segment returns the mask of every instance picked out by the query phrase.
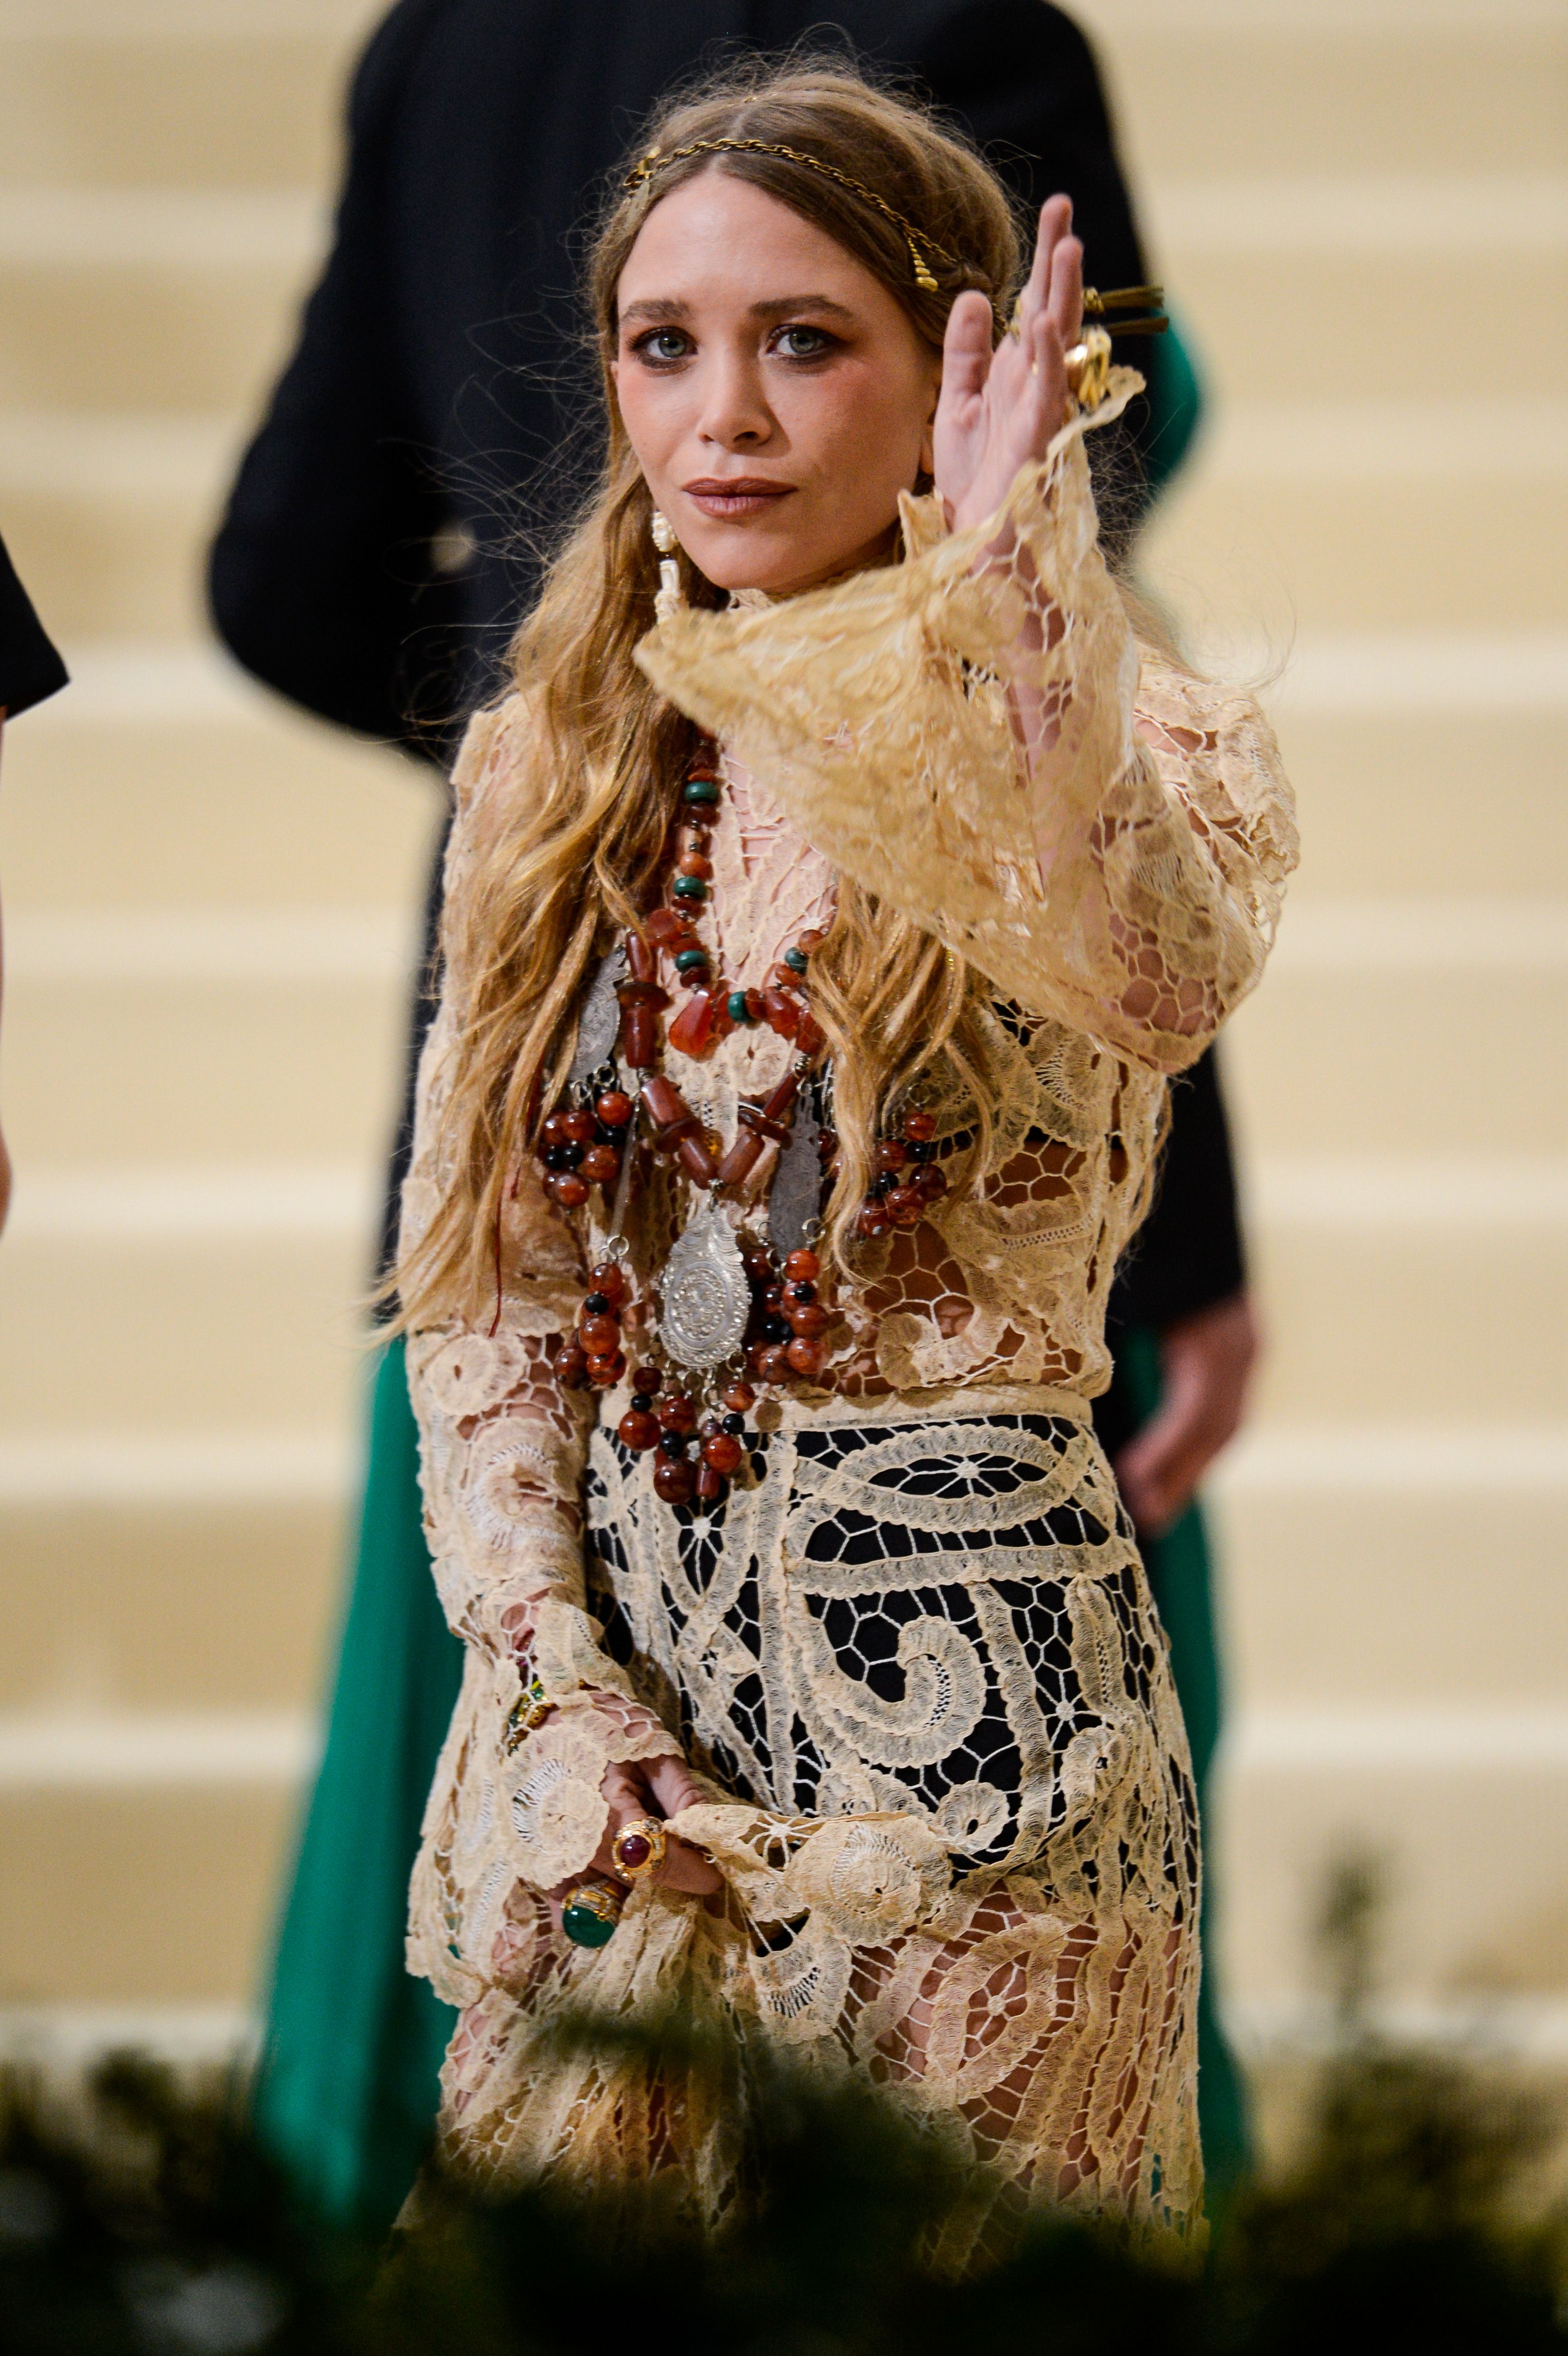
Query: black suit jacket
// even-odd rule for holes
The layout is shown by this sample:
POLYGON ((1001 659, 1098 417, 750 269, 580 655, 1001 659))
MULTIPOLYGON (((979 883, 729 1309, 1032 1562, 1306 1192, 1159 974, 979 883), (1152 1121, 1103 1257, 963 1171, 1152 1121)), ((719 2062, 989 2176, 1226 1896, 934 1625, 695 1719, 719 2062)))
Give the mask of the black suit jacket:
MULTIPOLYGON (((569 512, 595 456, 597 399, 577 289, 585 229, 657 97, 730 48, 838 46, 913 81, 983 143, 1025 209, 1060 187, 1073 195, 1090 282, 1108 286, 1141 281, 1145 266, 1092 51, 1072 21, 1044 0, 836 0, 831 20, 790 0, 400 0, 366 48, 350 97, 349 157, 333 251, 263 423, 243 461, 212 555, 209 591, 219 631, 243 665, 311 712, 444 759, 455 724, 489 690, 536 575, 539 549, 569 512)), ((1164 1200, 1176 1202, 1179 1165, 1191 1167, 1179 1236, 1157 1210, 1132 1265, 1132 1288, 1156 1278, 1160 1322, 1234 1290, 1242 1274, 1222 1115, 1211 1066, 1180 1096, 1164 1200)), ((1148 410, 1139 402, 1116 443, 1096 436, 1103 503, 1132 528, 1148 410)))
POLYGON ((45 631, 3 544, 0 541, 0 712, 12 719, 59 691, 69 682, 66 668, 45 631))

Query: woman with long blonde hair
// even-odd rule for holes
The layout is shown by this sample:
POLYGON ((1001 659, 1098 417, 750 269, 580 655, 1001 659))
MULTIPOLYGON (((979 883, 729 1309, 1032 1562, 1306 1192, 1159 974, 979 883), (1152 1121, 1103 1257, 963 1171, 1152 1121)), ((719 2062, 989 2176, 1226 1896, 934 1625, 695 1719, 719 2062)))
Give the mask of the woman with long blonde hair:
POLYGON ((475 719, 457 767, 441 1012, 426 1052, 399 1279, 438 1586, 467 1670, 429 1805, 412 1901, 411 1961, 462 2013, 443 2080, 447 2146, 479 2172, 675 2173, 709 2217, 733 2198, 728 2141, 699 2083, 539 2036, 569 2007, 627 2017, 699 2005, 827 2070, 858 2069, 957 2136, 999 2188, 1184 2231, 1200 2211, 1193 2033, 1200 1870, 1190 1781, 1161 1633, 1086 1404, 1106 1383, 1105 1291, 1146 1200, 1169 1075, 1195 1058, 1261 971, 1295 838, 1273 740, 1249 698, 1199 683, 1136 630, 1100 553, 1083 440, 1138 388, 1090 327, 1066 200, 1047 204, 1025 283, 1007 198, 982 160, 919 111, 842 71, 801 67, 735 76, 666 113, 605 218, 591 272, 610 427, 603 482, 515 642, 513 692, 475 719))

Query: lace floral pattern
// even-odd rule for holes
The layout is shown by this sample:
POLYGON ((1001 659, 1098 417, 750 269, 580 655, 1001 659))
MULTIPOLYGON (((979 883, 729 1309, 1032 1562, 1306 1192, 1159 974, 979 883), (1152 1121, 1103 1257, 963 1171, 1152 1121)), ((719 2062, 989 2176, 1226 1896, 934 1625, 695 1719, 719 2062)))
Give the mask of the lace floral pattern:
MULTIPOLYGON (((1162 1640, 1109 1472, 1086 1425, 1018 1409, 1024 1392, 976 1418, 942 1408, 884 1424, 790 1407, 711 1524, 658 1505, 646 1466, 602 1430, 592 1440, 588 1489, 590 1596, 635 1690, 674 1728, 716 1796, 674 1821, 722 1866, 731 1900, 722 1918, 670 1900, 627 1915, 613 1944, 636 2000, 722 2001, 782 2042, 833 2066, 847 2056, 921 2111, 944 2115, 1017 2191, 1184 2229, 1200 2208, 1192 2054, 1198 1841, 1186 1748, 1162 1640)), ((509 2007, 483 2006, 453 2051, 448 2104, 467 2159, 500 2175, 520 2161, 592 2170, 641 2164, 627 2146, 624 2102, 600 2087, 595 2064, 541 2064, 531 2033, 569 1987, 604 1999, 537 1910, 520 1910, 507 1949, 509 2007)), ((711 2155, 677 2115, 667 2123, 670 2159, 698 2183, 711 2155)))
MULTIPOLYGON (((929 506, 907 508, 905 563, 782 605, 677 616, 641 652, 656 684, 722 741, 730 785, 705 921, 721 970, 744 983, 830 906, 837 873, 850 873, 968 958, 995 988, 987 1019, 1000 1109, 987 1145, 959 1092, 934 1105, 947 1191, 920 1226, 869 1248, 827 1333, 833 1392, 772 1405, 757 1460, 711 1525, 657 1505, 613 1436, 624 1398, 560 1393, 548 1362, 602 1237, 549 1204, 530 1164, 505 1208, 494 1334, 442 1327, 410 1343, 431 1538, 444 1611, 469 1649, 464 1685, 432 1793, 412 1897, 410 1962, 464 2012, 445 2071, 445 2132, 478 2167, 676 2168, 707 2215, 731 2199, 724 2136, 700 2089, 540 2056, 532 2029, 568 1998, 635 2013, 670 1996, 726 2008, 835 2069, 851 2061, 944 2120, 1029 2196, 1096 2203, 1179 2231, 1199 2209, 1191 2015, 1198 1883, 1189 1785, 1160 1634, 1083 1403, 1105 1385, 1104 1295, 1146 1202, 1169 1072, 1194 1057, 1260 971, 1295 843, 1288 792, 1256 708, 1139 654, 1100 559, 1079 429, 1019 477, 999 522, 949 539, 929 506), (723 1873, 721 1910, 641 1888, 606 1949, 587 1957, 553 1933, 541 1892, 585 1866, 603 1831, 605 1763, 681 1749, 705 1777, 709 1801, 677 1822, 723 1873), (557 1707, 531 1734, 517 1716, 525 1664, 557 1707)), ((531 788, 528 716, 516 701, 475 720, 460 764, 448 892, 461 895, 475 846, 531 788)), ((738 1098, 776 1079, 788 1052, 771 1033, 735 1032, 702 1064, 667 1058, 685 1099, 730 1141, 738 1098)), ((464 1008, 454 972, 426 1051, 405 1230, 416 1234, 440 1188, 445 1054, 464 1008)), ((691 1203, 678 1179, 656 1170, 629 1234, 634 1292, 646 1295, 691 1203)), ((735 1215, 752 1218, 772 1175, 765 1161, 735 1215)))

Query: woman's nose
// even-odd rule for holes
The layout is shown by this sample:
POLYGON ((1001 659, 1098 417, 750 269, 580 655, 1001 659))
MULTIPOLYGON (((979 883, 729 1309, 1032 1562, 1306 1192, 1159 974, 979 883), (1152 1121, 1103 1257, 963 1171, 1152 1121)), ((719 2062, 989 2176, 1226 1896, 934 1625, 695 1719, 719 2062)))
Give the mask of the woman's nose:
POLYGON ((775 427, 753 369, 738 359, 729 359, 716 361, 707 385, 699 428, 700 437, 725 448, 758 447, 771 438, 775 427))

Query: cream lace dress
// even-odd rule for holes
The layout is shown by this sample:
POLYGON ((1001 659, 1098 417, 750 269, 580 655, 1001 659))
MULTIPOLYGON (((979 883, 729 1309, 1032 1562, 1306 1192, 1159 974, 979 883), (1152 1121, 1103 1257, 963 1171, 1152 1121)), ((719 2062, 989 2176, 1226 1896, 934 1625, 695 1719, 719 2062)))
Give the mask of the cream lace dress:
MULTIPOLYGON (((1144 1209, 1169 1074, 1193 1059, 1261 973, 1296 836, 1273 738, 1252 701, 1141 657, 1099 554, 1080 422, 1008 497, 1017 555, 1006 572, 972 570, 998 527, 947 537, 933 501, 906 503, 904 562, 778 606, 677 616, 640 652, 654 683, 721 743, 726 777, 706 923, 733 984, 755 983, 805 926, 825 924, 842 872, 915 918, 984 977, 1001 1113, 987 1141, 961 1092, 933 1077, 946 1193, 921 1226, 872 1246, 833 1302, 827 1387, 758 1404, 756 1451, 711 1519, 664 1505, 613 1432, 625 1397, 561 1393, 549 1365, 600 1238, 548 1203, 530 1162, 505 1215, 496 1331, 449 1325, 410 1339, 431 1543, 445 1614, 467 1647, 464 1683, 431 1794, 411 1900, 411 1965, 463 2012, 443 2076, 443 2133, 480 2172, 679 2170, 703 2214, 720 2216, 732 2194, 729 2142, 699 2082, 565 2055, 536 2032, 566 2005, 638 2018, 672 2004, 717 2007, 818 2069, 864 2071, 986 2161, 1015 2195, 1112 2210, 1142 2225, 1185 2232, 1200 2212, 1194 2012, 1200 1871, 1191 1786, 1163 1635, 1086 1405, 1108 1380, 1103 1312, 1115 1262, 1144 1209), (605 1828, 604 1765, 679 1749, 709 1796, 675 1821, 724 1876, 722 1906, 640 1888, 606 1948, 585 1953, 554 1933, 542 1893, 588 1865, 605 1828), (522 1661, 557 1704, 542 1729, 517 1737, 522 1661)), ((449 890, 463 893, 476 843, 529 795, 534 751, 517 700, 475 719, 460 762, 449 890)), ((780 1078, 792 1051, 764 1029, 734 1032, 701 1064, 667 1055, 669 1076, 729 1143, 738 1099, 780 1078)), ((452 971, 427 1052, 404 1229, 417 1233, 439 1186, 443 1066, 465 987, 452 971)), ((645 1291, 693 1203, 682 1182, 659 1174, 629 1241, 645 1291)), ((736 1219, 758 1225, 767 1162, 736 1219)))

